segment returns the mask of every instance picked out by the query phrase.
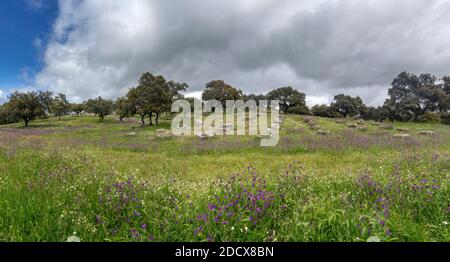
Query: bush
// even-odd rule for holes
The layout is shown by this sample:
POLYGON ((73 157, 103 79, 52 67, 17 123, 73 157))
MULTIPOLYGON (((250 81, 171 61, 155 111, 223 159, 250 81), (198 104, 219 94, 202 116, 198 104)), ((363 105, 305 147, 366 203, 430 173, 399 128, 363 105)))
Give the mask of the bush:
POLYGON ((450 125, 450 113, 445 113, 441 114, 440 119, 441 117, 441 123, 444 124, 450 125))
POLYGON ((418 122, 429 123, 439 123, 441 120, 441 116, 440 118, 439 114, 430 112, 425 112, 422 116, 418 117, 418 122))

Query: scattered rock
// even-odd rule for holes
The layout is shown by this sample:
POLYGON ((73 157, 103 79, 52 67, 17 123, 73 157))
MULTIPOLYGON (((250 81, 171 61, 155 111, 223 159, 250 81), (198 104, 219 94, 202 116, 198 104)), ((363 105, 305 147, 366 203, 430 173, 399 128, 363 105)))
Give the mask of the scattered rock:
POLYGON ((336 121, 335 119, 335 123, 341 124, 346 122, 344 121, 346 120, 341 119, 337 119, 336 121))
POLYGON ((361 125, 365 123, 365 121, 361 119, 357 121, 357 124, 361 125))
POLYGON ((380 127, 387 130, 391 130, 395 127, 391 124, 385 124, 380 127))
POLYGON ((129 136, 135 136, 138 134, 135 132, 130 132, 125 135, 129 136))
POLYGON ((313 130, 320 130, 320 126, 316 125, 314 125, 309 127, 313 130))
POLYGON ((359 126, 355 123, 352 123, 347 125, 349 128, 356 128, 359 126))
POLYGON ((325 135, 330 134, 330 131, 318 130, 317 133, 321 135, 325 135))
POLYGON ((207 140, 211 139, 215 137, 215 134, 213 133, 203 133, 199 135, 196 136, 199 138, 199 139, 204 141, 207 140))
POLYGON ((170 130, 164 129, 157 129, 155 133, 156 135, 156 137, 161 138, 167 138, 172 136, 172 134, 170 130))
POLYGON ((437 134, 433 131, 420 131, 419 134, 422 135, 432 135, 437 134))
POLYGON ((380 123, 378 122, 371 122, 370 124, 373 126, 380 126, 380 123))

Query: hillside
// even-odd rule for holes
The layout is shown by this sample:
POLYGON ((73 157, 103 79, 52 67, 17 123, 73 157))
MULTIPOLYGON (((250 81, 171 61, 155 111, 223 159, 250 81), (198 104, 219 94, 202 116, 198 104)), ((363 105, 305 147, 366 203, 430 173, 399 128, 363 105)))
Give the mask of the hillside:
POLYGON ((140 120, 131 117, 120 122, 114 117, 108 117, 100 124, 98 118, 67 116, 60 121, 56 118, 34 121, 25 129, 22 123, 0 126, 0 241, 64 241, 72 235, 85 241, 365 241, 373 235, 383 241, 450 241, 449 221, 450 203, 450 127, 442 124, 410 123, 379 124, 371 121, 358 123, 349 119, 341 123, 333 119, 288 115, 282 126, 280 142, 276 147, 269 148, 259 147, 259 138, 231 136, 202 140, 196 137, 158 137, 158 129, 170 129, 170 121, 164 115, 158 127, 139 128, 140 120))

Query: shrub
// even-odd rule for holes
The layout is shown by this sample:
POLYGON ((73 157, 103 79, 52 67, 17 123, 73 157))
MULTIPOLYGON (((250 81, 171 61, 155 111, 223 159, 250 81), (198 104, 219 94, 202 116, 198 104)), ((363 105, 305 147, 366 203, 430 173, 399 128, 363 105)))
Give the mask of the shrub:
POLYGON ((429 123, 439 123, 441 120, 441 116, 440 118, 439 114, 434 113, 430 112, 427 112, 422 115, 423 116, 418 117, 418 121, 420 122, 429 123))
POLYGON ((450 113, 445 113, 441 114, 440 119, 441 117, 441 123, 444 124, 450 125, 450 113))

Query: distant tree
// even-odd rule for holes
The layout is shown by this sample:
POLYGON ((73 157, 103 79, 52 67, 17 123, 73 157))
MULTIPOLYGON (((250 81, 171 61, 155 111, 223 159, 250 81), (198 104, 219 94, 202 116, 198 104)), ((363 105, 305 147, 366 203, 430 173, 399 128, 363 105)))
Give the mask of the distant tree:
POLYGON ((68 110, 70 109, 70 105, 69 102, 68 102, 65 94, 59 93, 58 95, 53 98, 52 102, 50 107, 52 111, 57 117, 58 115, 58 119, 61 120, 61 116, 67 114, 68 110))
POLYGON ((306 105, 305 98, 305 94, 300 92, 297 90, 289 86, 290 87, 283 87, 272 91, 267 94, 267 100, 279 100, 280 106, 281 111, 286 114, 289 113, 300 113, 304 112, 305 113, 309 111, 306 105))
POLYGON ((266 95, 262 94, 247 94, 249 95, 244 95, 243 101, 244 99, 244 101, 255 100, 253 101, 265 100, 267 99, 266 95))
POLYGON ((16 116, 12 114, 12 110, 10 108, 10 104, 8 103, 4 103, 6 104, 0 105, 0 124, 4 124, 17 123, 21 119, 16 116))
POLYGON ((127 94, 127 98, 130 103, 132 107, 132 114, 136 114, 140 116, 141 118, 142 126, 145 126, 145 118, 149 111, 148 106, 150 102, 148 100, 147 95, 144 88, 139 86, 138 87, 134 87, 129 90, 127 94))
POLYGON ((254 94, 244 95, 244 100, 245 102, 250 100, 254 100, 259 107, 259 101, 266 100, 267 100, 267 97, 265 95, 261 94, 257 95, 254 94))
POLYGON ((129 117, 133 115, 133 107, 127 98, 123 97, 122 98, 118 98, 115 102, 115 112, 119 117, 119 118, 121 122, 124 118, 129 117))
POLYGON ((447 95, 450 95, 450 76, 444 76, 442 79, 443 82, 442 87, 442 88, 447 95))
POLYGON ((184 99, 187 100, 189 103, 191 107, 191 112, 194 112, 194 108, 195 110, 194 106, 196 101, 200 103, 202 103, 202 101, 200 99, 192 97, 188 97, 184 99))
POLYGON ((185 91, 189 86, 185 83, 179 83, 172 80, 167 82, 163 76, 159 75, 156 76, 149 73, 144 73, 139 81, 139 85, 145 89, 149 99, 149 115, 150 125, 152 125, 152 119, 153 113, 155 116, 155 124, 158 125, 159 123, 159 118, 161 113, 170 111, 172 102, 177 99, 183 98, 181 92, 185 91))
POLYGON ((361 118, 368 120, 381 121, 387 118, 387 115, 383 107, 378 107, 368 106, 361 114, 361 118))
POLYGON ((235 101, 244 98, 243 92, 239 89, 235 88, 221 80, 214 80, 207 83, 204 90, 202 94, 202 100, 204 101, 213 100, 217 100, 223 104, 221 105, 225 108, 227 100, 231 100, 235 101))
POLYGON ((100 118, 100 122, 103 122, 104 118, 112 113, 114 108, 114 104, 112 100, 108 100, 101 98, 103 97, 97 97, 99 98, 89 100, 85 103, 86 107, 86 111, 94 114, 100 118))
POLYGON ((445 80, 443 85, 437 84, 437 78, 430 74, 422 74, 418 76, 406 72, 402 72, 393 80, 392 85, 388 92, 389 96, 384 105, 388 107, 393 111, 390 113, 395 119, 403 121, 412 120, 417 120, 426 112, 433 112, 437 110, 441 110, 444 111, 447 106, 447 98, 445 80))
POLYGON ((82 103, 75 103, 70 105, 70 110, 76 113, 78 117, 79 116, 80 116, 85 109, 85 105, 82 103))
POLYGON ((35 92, 28 92, 24 93, 20 92, 13 92, 9 97, 9 101, 6 106, 7 110, 9 111, 8 114, 11 118, 21 119, 25 122, 25 126, 28 126, 30 121, 34 120, 38 117, 44 117, 45 115, 46 105, 43 104, 41 99, 39 98, 39 94, 35 92))
POLYGON ((44 117, 48 114, 48 115, 53 113, 52 110, 53 97, 53 93, 50 91, 38 91, 37 95, 40 102, 44 109, 45 114, 44 114, 43 118, 44 117))
POLYGON ((445 98, 442 99, 440 104, 439 106, 439 110, 444 113, 448 113, 446 112, 450 111, 450 76, 445 76, 442 78, 443 84, 442 82, 441 88, 446 95, 445 98))
POLYGON ((159 117, 162 112, 169 111, 171 105, 174 100, 182 97, 181 92, 187 90, 188 85, 184 83, 178 83, 174 81, 167 81, 163 76, 150 74, 152 73, 143 73, 139 81, 139 85, 136 87, 129 90, 127 97, 132 107, 132 112, 141 116, 142 125, 145 126, 145 117, 149 115, 149 125, 153 125, 152 118, 155 113, 156 116, 156 123, 158 126, 159 117))
POLYGON ((326 117, 330 118, 334 117, 334 115, 330 107, 330 106, 324 104, 322 105, 316 105, 311 108, 311 113, 315 116, 326 117))
POLYGON ((360 97, 352 97, 347 95, 341 94, 334 96, 334 101, 331 105, 331 110, 335 113, 344 117, 353 117, 359 115, 364 111, 365 107, 364 103, 360 97))

